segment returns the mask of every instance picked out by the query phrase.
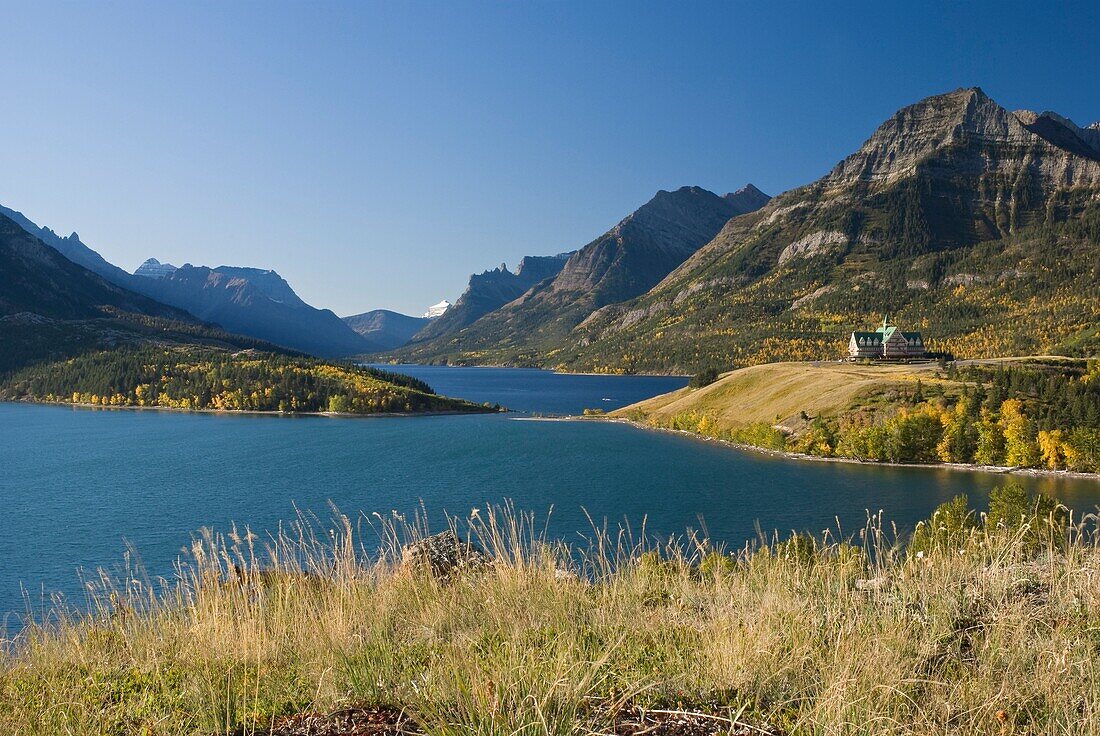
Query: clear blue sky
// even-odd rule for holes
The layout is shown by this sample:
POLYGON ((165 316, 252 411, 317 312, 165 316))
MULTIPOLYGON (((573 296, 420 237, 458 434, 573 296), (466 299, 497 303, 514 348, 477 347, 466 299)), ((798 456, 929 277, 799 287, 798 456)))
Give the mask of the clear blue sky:
POLYGON ((108 259, 130 270, 150 255, 176 263, 251 265, 277 269, 308 302, 346 314, 383 306, 417 314, 436 300, 457 297, 471 271, 582 246, 659 190, 695 183, 722 194, 750 181, 771 194, 811 181, 860 144, 895 109, 930 94, 977 84, 1007 108, 1054 109, 1084 125, 1100 118, 1100 4, 986 3, 619 3, 578 1, 493 3, 422 2, 282 3, 4 3, 0 56, 5 102, 0 120, 0 201, 63 233, 73 230, 108 259))

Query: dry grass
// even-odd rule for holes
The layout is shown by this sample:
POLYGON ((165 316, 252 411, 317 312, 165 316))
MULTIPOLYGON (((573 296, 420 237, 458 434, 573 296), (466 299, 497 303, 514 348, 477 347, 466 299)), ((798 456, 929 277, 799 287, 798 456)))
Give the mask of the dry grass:
POLYGON ((1053 552, 1029 553, 1017 534, 975 531, 955 548, 917 559, 903 552, 875 518, 849 545, 825 538, 758 543, 732 554, 719 554, 697 539, 655 549, 622 535, 593 534, 591 545, 578 549, 549 543, 531 517, 497 509, 456 525, 497 558, 493 566, 445 582, 398 564, 400 544, 425 532, 422 524, 377 518, 323 525, 311 521, 262 547, 249 534, 204 535, 175 580, 156 586, 137 580, 104 581, 97 591, 98 613, 88 618, 63 617, 46 627, 31 627, 0 662, 0 734, 263 734, 280 715, 358 705, 397 706, 426 731, 441 734, 582 734, 607 732, 617 712, 634 708, 704 709, 774 732, 832 734, 1100 734, 1100 550, 1081 526, 1070 526, 1053 552), (380 550, 365 549, 363 538, 380 539, 380 550))
POLYGON ((611 416, 626 417, 646 416, 659 422, 692 412, 703 413, 714 418, 718 429, 725 430, 759 422, 797 427, 802 411, 811 416, 833 416, 870 396, 883 394, 892 389, 912 389, 919 378, 927 388, 937 383, 951 389, 956 383, 935 377, 937 366, 932 364, 894 365, 789 362, 758 365, 728 372, 712 384, 698 389, 686 388, 660 396, 617 410, 611 416))

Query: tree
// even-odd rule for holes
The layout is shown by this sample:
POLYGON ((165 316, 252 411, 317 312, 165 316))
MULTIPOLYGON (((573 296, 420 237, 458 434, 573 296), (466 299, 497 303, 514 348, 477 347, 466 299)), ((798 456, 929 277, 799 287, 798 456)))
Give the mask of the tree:
POLYGON ((1038 433, 1037 442, 1041 458, 1045 467, 1052 470, 1066 467, 1065 434, 1060 428, 1053 430, 1043 430, 1038 433))
POLYGON ((968 463, 972 461, 978 445, 978 430, 968 413, 968 403, 961 399, 951 411, 945 412, 941 415, 941 420, 944 424, 944 429, 942 437, 936 448, 937 454, 943 462, 968 463))
POLYGON ((689 383, 689 387, 696 388, 700 388, 715 382, 718 378, 720 374, 718 369, 714 367, 708 367, 693 376, 689 383))
POLYGON ((1007 399, 1002 403, 1000 423, 1002 427, 1005 439, 1005 463, 1014 466, 1030 467, 1037 464, 1039 459, 1039 451, 1034 439, 1034 434, 1031 423, 1023 411, 1023 403, 1018 399, 1007 399))
POLYGON ((991 412, 984 406, 981 411, 981 418, 976 425, 978 436, 975 454, 975 462, 981 465, 1003 465, 1005 454, 1005 439, 1002 427, 993 417, 991 412))
POLYGON ((1060 541, 1068 521, 1066 508, 1045 494, 1039 494, 1033 497, 1018 483, 1009 483, 990 492, 989 510, 985 520, 986 529, 992 532, 1005 532, 1018 535, 1025 551, 1032 553, 1038 549, 1060 541))

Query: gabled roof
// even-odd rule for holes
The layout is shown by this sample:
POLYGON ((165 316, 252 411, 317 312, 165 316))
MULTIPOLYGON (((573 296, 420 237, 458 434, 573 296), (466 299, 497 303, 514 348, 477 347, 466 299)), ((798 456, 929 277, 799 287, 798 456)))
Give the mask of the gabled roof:
MULTIPOLYGON (((854 333, 852 334, 863 335, 871 334, 881 336, 882 339, 887 340, 900 330, 894 325, 890 325, 884 328, 880 327, 873 333, 854 333)), ((921 336, 921 332, 900 332, 908 340, 920 340, 921 336)))
POLYGON ((861 344, 872 344, 870 345, 880 344, 883 340, 883 335, 879 332, 868 332, 856 331, 852 333, 852 339, 861 344))

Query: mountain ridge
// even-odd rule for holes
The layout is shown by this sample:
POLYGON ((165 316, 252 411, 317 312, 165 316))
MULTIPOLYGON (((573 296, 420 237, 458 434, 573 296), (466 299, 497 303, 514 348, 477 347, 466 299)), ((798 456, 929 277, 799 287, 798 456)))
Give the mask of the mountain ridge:
POLYGON ((570 252, 553 256, 525 256, 518 264, 515 272, 509 271, 506 264, 494 269, 471 275, 467 288, 457 301, 414 336, 413 341, 418 343, 437 339, 454 333, 473 323, 483 316, 519 298, 530 289, 542 281, 557 275, 565 264, 570 252))
POLYGON ((1100 164, 1074 144, 1064 148, 1049 127, 1040 135, 975 87, 930 97, 902 109, 881 124, 862 145, 815 182, 779 195, 759 211, 730 221, 712 241, 700 249, 647 294, 594 315, 557 350, 563 368, 592 369, 608 365, 627 370, 691 370, 707 364, 729 367, 783 359, 816 359, 840 355, 845 332, 886 311, 935 336, 939 346, 961 355, 1022 354, 1070 341, 1100 315, 1095 263, 1087 254, 1097 246, 1094 224, 1100 217, 1100 164), (1067 305, 1061 315, 1044 315, 1052 298, 1067 305))
POLYGON ((558 274, 537 284, 512 301, 486 313, 461 330, 426 343, 418 338, 404 354, 415 359, 436 359, 445 355, 475 353, 500 345, 520 350, 535 341, 561 339, 596 309, 643 294, 711 238, 729 221, 764 195, 750 185, 724 198, 700 187, 685 186, 674 191, 662 190, 603 234, 567 257, 558 274))
POLYGON ((434 318, 426 317, 415 317, 384 309, 378 309, 342 318, 345 323, 357 333, 384 350, 390 350, 404 346, 434 318))
POLYGON ((184 309, 202 320, 220 325, 227 330, 321 357, 345 357, 380 350, 381 346, 359 335, 330 310, 311 307, 300 299, 283 279, 273 271, 235 267, 209 267, 186 264, 172 273, 160 278, 139 279, 141 292, 167 304, 184 309))

